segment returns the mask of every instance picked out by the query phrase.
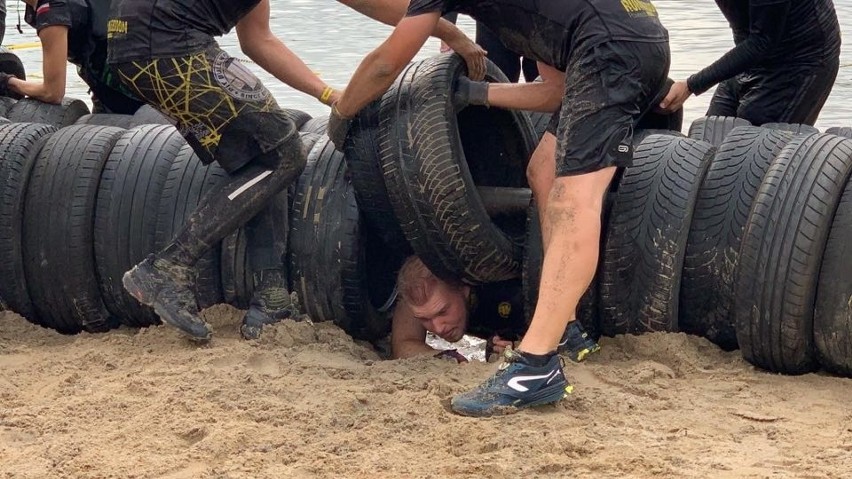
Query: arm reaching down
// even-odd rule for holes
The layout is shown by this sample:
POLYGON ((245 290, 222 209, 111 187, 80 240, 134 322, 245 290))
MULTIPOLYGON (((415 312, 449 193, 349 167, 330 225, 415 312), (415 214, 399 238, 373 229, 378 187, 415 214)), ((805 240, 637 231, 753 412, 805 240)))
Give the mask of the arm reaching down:
POLYGON ((41 41, 43 58, 42 62, 43 78, 41 82, 23 80, 15 78, 10 79, 8 85, 9 89, 21 95, 27 96, 47 103, 60 104, 65 95, 68 52, 68 27, 64 25, 51 25, 40 29, 38 35, 41 41))
POLYGON ((240 20, 236 27, 237 34, 241 49, 247 56, 265 70, 286 84, 294 88, 328 104, 334 103, 340 94, 331 90, 303 61, 272 33, 269 23, 270 11, 270 5, 269 0, 262 0, 252 11, 240 20))

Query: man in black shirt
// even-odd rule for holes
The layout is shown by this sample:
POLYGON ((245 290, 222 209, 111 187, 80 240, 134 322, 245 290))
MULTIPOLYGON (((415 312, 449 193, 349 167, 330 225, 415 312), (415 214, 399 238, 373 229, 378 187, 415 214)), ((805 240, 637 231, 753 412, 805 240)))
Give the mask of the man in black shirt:
POLYGON ((831 0, 715 0, 733 29, 735 47, 715 62, 687 79, 674 85, 660 106, 669 111, 677 111, 692 94, 698 95, 719 84, 706 115, 735 116, 749 120, 754 125, 775 122, 814 124, 831 91, 838 71, 841 39, 837 16, 831 0))
POLYGON ((40 81, 30 81, 17 77, 8 79, 8 89, 15 93, 49 103, 59 104, 65 96, 66 82, 66 69, 69 62, 77 66, 78 74, 90 88, 95 112, 132 114, 144 103, 123 86, 107 63, 107 44, 106 31, 109 0, 25 0, 26 6, 25 21, 35 28, 41 41, 43 75, 40 81))
MULTIPOLYGON (((153 307, 163 321, 177 327, 194 339, 205 340, 212 334, 200 316, 190 288, 195 263, 211 247, 251 219, 248 238, 256 290, 240 331, 246 339, 258 336, 261 326, 293 315, 281 260, 273 245, 281 244, 280 232, 275 227, 272 208, 258 216, 268 202, 298 177, 306 161, 296 127, 254 73, 221 49, 214 38, 235 29, 242 51, 263 69, 290 86, 331 105, 339 93, 327 85, 270 31, 270 0, 113 0, 108 25, 109 63, 115 67, 122 82, 139 97, 173 119, 203 163, 216 162, 230 174, 226 182, 208 193, 187 221, 186 225, 163 251, 153 254, 123 276, 124 287, 140 302, 153 307)), ((484 70, 484 54, 447 21, 434 31, 446 41, 480 61, 479 69, 484 70)))
POLYGON ((491 84, 460 79, 453 95, 457 108, 473 105, 555 112, 550 132, 544 136, 530 161, 528 176, 541 216, 545 255, 538 303, 532 322, 518 349, 509 354, 497 374, 473 390, 453 397, 452 410, 465 415, 486 416, 559 401, 573 388, 566 381, 556 350, 559 341, 596 269, 599 248, 602 199, 617 169, 632 163, 632 133, 635 125, 664 86, 670 59, 667 31, 660 25, 654 5, 646 0, 421 0, 374 0, 399 22, 390 37, 362 61, 338 102, 333 105, 328 134, 338 148, 344 147, 350 118, 386 90, 427 39, 442 15, 451 12, 465 13, 494 32, 508 49, 538 62, 543 81, 523 84, 491 84))
MULTIPOLYGON (((444 281, 435 276, 417 256, 411 256, 405 261, 398 274, 397 287, 397 299, 393 314, 393 323, 391 335, 392 356, 396 359, 428 354, 464 361, 464 357, 452 350, 439 352, 424 343, 427 330, 449 342, 457 342, 467 333, 487 340, 490 350, 496 353, 502 353, 522 336, 526 327, 521 280, 509 280, 472 287, 459 281, 444 281)), ((577 320, 569 324, 558 346, 558 351, 578 363, 601 348, 585 331, 577 320)))

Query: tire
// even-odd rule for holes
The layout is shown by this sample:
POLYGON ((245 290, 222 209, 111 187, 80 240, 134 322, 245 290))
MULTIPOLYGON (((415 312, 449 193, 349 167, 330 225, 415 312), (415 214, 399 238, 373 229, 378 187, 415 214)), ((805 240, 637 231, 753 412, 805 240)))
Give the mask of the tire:
POLYGON ((329 117, 329 115, 322 116, 310 119, 303 124, 299 126, 300 132, 305 133, 312 133, 321 135, 325 135, 327 132, 329 117))
POLYGON ((113 146, 124 131, 118 128, 88 125, 74 125, 60 130, 47 139, 35 162, 27 190, 24 210, 23 235, 24 270, 31 298, 40 323, 63 333, 75 333, 80 331, 99 332, 105 331, 117 325, 106 309, 98 286, 93 247, 93 228, 95 204, 101 173, 113 146))
POLYGON ((814 338, 819 361, 825 370, 852 378, 852 305, 849 300, 852 295, 852 244, 849 240, 852 236, 852 181, 848 181, 840 200, 831 227, 820 269, 814 315, 814 338))
POLYGON ((309 114, 303 111, 295 109, 282 109, 282 111, 286 117, 292 120, 295 125, 297 130, 301 130, 303 126, 307 123, 312 120, 312 116, 309 114))
POLYGON ((652 135, 665 135, 683 138, 686 136, 681 132, 672 130, 662 129, 637 129, 634 133, 633 137, 633 141, 634 149, 640 145, 647 138, 652 135))
POLYGON ((746 224, 734 288, 735 294, 732 308, 739 345, 746 360, 757 366, 774 372, 800 374, 814 370, 817 366, 814 343, 813 316, 819 271, 833 217, 852 168, 852 141, 828 134, 813 134, 792 139, 772 163, 757 193, 746 224))
POLYGON ((172 120, 153 107, 147 104, 140 107, 133 115, 133 126, 139 126, 147 124, 168 125, 174 125, 175 121, 172 120))
POLYGON ((733 280, 737 267, 743 232, 753 200, 772 161, 794 135, 790 132, 748 126, 732 129, 717 152, 706 177, 700 186, 695 211, 689 232, 680 293, 680 330, 705 337, 727 351, 737 348, 736 330, 730 314, 733 297, 733 280))
MULTIPOLYGON (((452 85, 466 70, 463 62, 456 54, 433 57, 410 65, 399 77, 395 91, 382 97, 382 111, 394 111, 394 115, 384 118, 379 129, 379 154, 391 205, 406 237, 415 252, 436 275, 443 278, 461 278, 472 285, 520 277, 526 219, 521 215, 499 222, 490 218, 476 191, 476 186, 526 187, 526 166, 537 142, 528 117, 524 112, 470 106, 457 113, 452 104, 452 85)), ((490 81, 507 81, 501 71, 489 61, 486 79, 490 81)))
POLYGON ((13 122, 27 122, 42 123, 52 125, 58 128, 63 128, 72 125, 81 117, 90 113, 89 108, 82 100, 65 97, 59 105, 44 103, 40 101, 28 98, 21 99, 9 108, 6 117, 13 122))
POLYGON ((104 167, 98 192, 94 226, 94 249, 102 296, 108 311, 125 325, 133 327, 143 327, 160 323, 159 319, 152 309, 142 305, 125 291, 122 282, 123 274, 143 260, 148 254, 156 252, 156 228, 161 196, 172 163, 186 141, 171 125, 144 125, 128 130, 118 139, 104 167))
MULTIPOLYGON (((156 251, 165 248, 182 228, 188 218, 193 212, 206 192, 226 181, 227 173, 215 163, 203 165, 190 146, 185 144, 173 161, 164 186, 160 202, 156 230, 156 251)), ((199 307, 203 309, 223 301, 221 277, 221 244, 217 244, 195 264, 196 274, 195 296, 199 307)))
POLYGON ((600 295, 601 321, 603 333, 607 335, 678 330, 678 296, 689 228, 698 193, 698 186, 703 179, 716 148, 704 141, 665 135, 655 135, 647 138, 635 151, 633 166, 625 170, 617 189, 609 218, 601 266, 600 295))
POLYGON ((319 134, 307 132, 301 132, 300 137, 303 147, 307 155, 311 151, 314 146, 323 136, 319 134))
POLYGON ((15 99, 7 97, 0 97, 0 117, 2 117, 11 123, 11 120, 8 120, 7 115, 10 108, 16 103, 15 99))
POLYGON ((553 113, 535 112, 529 112, 530 119, 533 130, 538 141, 540 141, 543 136, 547 131, 547 127, 552 119, 553 113))
MULTIPOLYGON (((534 202, 528 210, 527 221, 527 234, 524 249, 524 261, 522 271, 522 295, 524 303, 524 313, 527 324, 531 322, 534 313, 538 298, 543 258, 542 240, 539 216, 534 202)), ((596 339, 601 335, 599 318, 598 297, 598 288, 597 281, 600 275, 596 274, 587 290, 581 298, 577 307, 576 315, 586 331, 596 339)))
POLYGON ((749 121, 741 118, 717 116, 711 116, 695 119, 689 129, 688 137, 694 139, 704 141, 718 147, 723 142, 730 131, 739 126, 752 126, 749 121))
POLYGON ((244 228, 239 228, 236 232, 230 235, 222 242, 221 251, 221 276, 223 296, 225 302, 241 309, 247 309, 253 292, 253 284, 252 275, 249 269, 247 254, 247 242, 244 228))
POLYGON ((797 134, 808 134, 819 133, 818 129, 810 125, 801 124, 781 123, 765 123, 760 127, 771 129, 791 132, 797 134))
MULTIPOLYGON (((362 339, 375 339, 388 333, 389 327, 389 316, 377 312, 368 293, 371 283, 366 262, 366 234, 343 154, 335 150, 329 139, 323 138, 311 151, 304 171, 297 183, 295 199, 292 207, 289 264, 292 290, 296 291, 305 310, 315 322, 332 321, 354 337, 362 339)), ((387 258, 386 264, 395 263, 387 258)))
POLYGON ((83 124, 120 127, 120 128, 129 129, 135 126, 133 115, 115 114, 88 114, 80 117, 74 124, 83 124))
MULTIPOLYGON (((8 49, 4 47, 0 47, 0 72, 10 74, 22 80, 26 80, 26 72, 23 64, 19 57, 8 49)), ((8 98, 11 100, 22 98, 22 95, 8 90, 6 94, 10 96, 3 98, 8 98)))
POLYGON ((32 321, 36 317, 27 287, 24 270, 24 259, 22 249, 22 227, 25 198, 30 174, 37 157, 44 143, 57 129, 49 125, 25 123, 14 123, 0 126, 0 183, 2 187, 0 197, 0 279, 0 298, 5 301, 7 308, 32 321))
POLYGON ((852 139, 852 127, 833 127, 826 129, 826 133, 832 134, 852 139))

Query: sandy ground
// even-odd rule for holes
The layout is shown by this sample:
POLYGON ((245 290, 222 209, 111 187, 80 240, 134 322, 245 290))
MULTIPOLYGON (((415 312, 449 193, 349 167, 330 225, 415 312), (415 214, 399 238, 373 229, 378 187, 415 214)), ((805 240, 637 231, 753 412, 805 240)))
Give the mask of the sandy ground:
POLYGON ((12 313, 0 313, 0 478, 311 478, 582 477, 588 473, 598 477, 848 477, 852 472, 852 380, 816 375, 785 377, 758 372, 734 353, 724 353, 702 339, 674 333, 604 339, 602 353, 580 366, 569 365, 567 372, 578 386, 573 396, 557 405, 500 418, 474 419, 455 416, 447 410, 448 398, 487 377, 496 365, 477 362, 461 366, 433 359, 381 361, 371 349, 355 343, 334 326, 289 323, 267 330, 260 342, 246 343, 237 338, 239 311, 222 305, 204 312, 216 329, 216 338, 205 348, 190 344, 169 327, 67 337, 31 325, 12 313))

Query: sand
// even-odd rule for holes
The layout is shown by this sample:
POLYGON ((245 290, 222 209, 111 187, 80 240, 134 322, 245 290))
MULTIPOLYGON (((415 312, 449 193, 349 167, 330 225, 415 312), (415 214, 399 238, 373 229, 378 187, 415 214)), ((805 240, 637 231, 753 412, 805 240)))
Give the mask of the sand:
POLYGON ((0 313, 0 478, 363 478, 386 477, 416 478, 623 477, 839 477, 852 475, 852 380, 813 374, 793 378, 769 374, 745 364, 737 352, 725 353, 702 339, 679 334, 656 334, 602 340, 603 351, 582 365, 569 365, 566 371, 577 387, 573 396, 557 405, 498 418, 478 419, 459 417, 447 411, 448 398, 486 378, 497 366, 485 363, 456 364, 432 359, 384 361, 368 346, 356 343, 330 324, 286 323, 267 330, 261 340, 251 343, 238 339, 239 310, 219 305, 203 313, 215 328, 215 338, 207 347, 191 344, 169 327, 119 331, 98 335, 62 336, 30 324, 12 313, 0 313))

